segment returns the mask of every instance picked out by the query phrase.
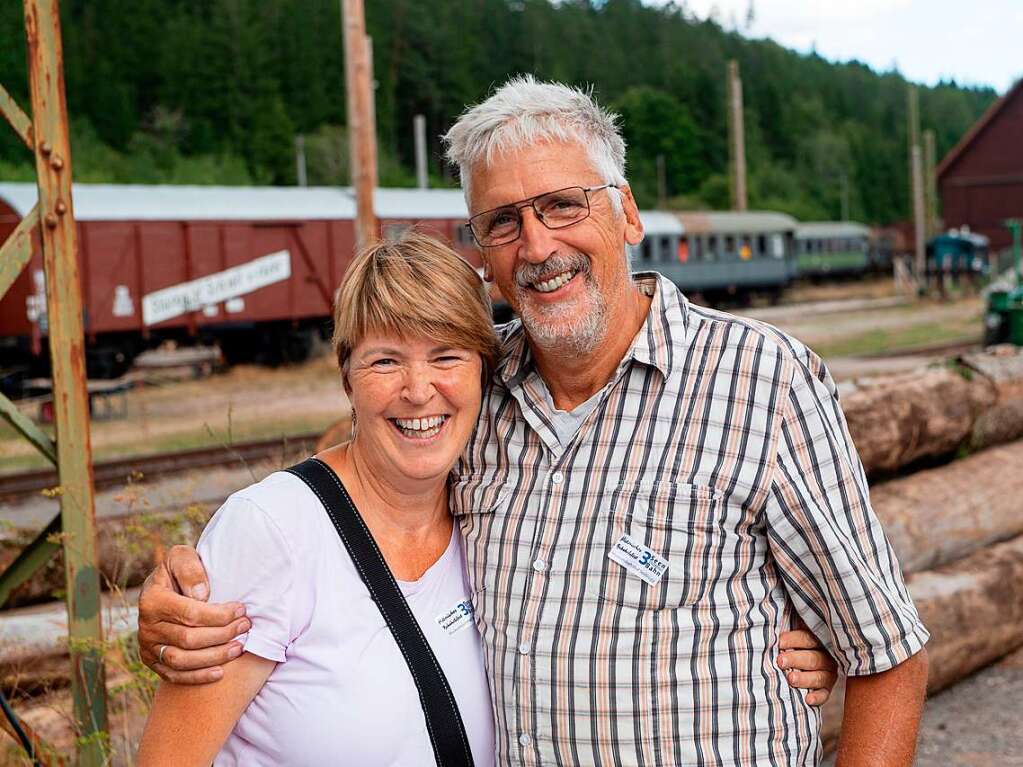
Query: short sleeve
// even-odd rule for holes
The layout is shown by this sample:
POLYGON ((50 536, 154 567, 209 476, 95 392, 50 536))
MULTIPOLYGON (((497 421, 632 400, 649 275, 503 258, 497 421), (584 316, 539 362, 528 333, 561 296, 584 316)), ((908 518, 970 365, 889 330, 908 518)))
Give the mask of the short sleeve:
POLYGON ((865 474, 849 434, 830 375, 821 366, 820 377, 814 375, 799 363, 783 410, 774 477, 765 509, 768 541, 793 605, 809 628, 818 636, 848 675, 874 674, 892 668, 920 651, 929 636, 917 613, 903 579, 899 563, 871 507, 865 474))
POLYGON ((210 579, 211 591, 210 602, 238 601, 244 604, 252 624, 250 631, 240 637, 246 651, 277 662, 286 661, 286 650, 292 639, 294 621, 291 612, 293 608, 294 559, 285 536, 271 518, 260 506, 248 499, 235 495, 228 499, 211 519, 200 538, 197 548, 210 579))

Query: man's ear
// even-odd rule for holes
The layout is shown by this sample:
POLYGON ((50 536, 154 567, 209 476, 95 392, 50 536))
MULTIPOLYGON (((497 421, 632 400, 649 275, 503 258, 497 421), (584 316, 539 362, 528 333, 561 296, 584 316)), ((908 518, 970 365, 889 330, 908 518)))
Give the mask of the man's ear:
POLYGON ((625 240, 630 245, 637 245, 643 240, 644 232, 643 226, 639 214, 638 207, 632 194, 631 189, 627 184, 619 188, 622 197, 623 213, 625 220, 625 240))

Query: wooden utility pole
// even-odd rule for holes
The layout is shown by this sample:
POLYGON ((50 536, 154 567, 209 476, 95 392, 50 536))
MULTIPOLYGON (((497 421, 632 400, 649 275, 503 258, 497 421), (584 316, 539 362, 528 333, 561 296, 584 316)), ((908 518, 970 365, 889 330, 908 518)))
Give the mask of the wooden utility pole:
POLYGON ((298 186, 303 187, 308 185, 304 135, 298 134, 295 138, 296 166, 296 177, 298 186))
POLYGON ((372 80, 371 46, 365 33, 365 18, 362 0, 342 0, 343 31, 351 176, 356 198, 356 248, 361 249, 377 238, 378 232, 372 197, 377 184, 377 158, 372 80))
POLYGON ((910 86, 908 93, 908 126, 911 205, 914 222, 915 253, 914 268, 919 291, 924 292, 926 288, 926 243, 927 235, 925 218, 926 208, 924 199, 923 156, 920 140, 918 93, 915 87, 910 86))
POLYGON ((667 209, 667 194, 666 165, 665 156, 659 153, 656 158, 657 183, 658 197, 658 208, 662 210, 667 209))
POLYGON ((936 183, 936 142, 934 130, 928 129, 923 132, 924 171, 925 185, 926 228, 928 238, 935 236, 939 233, 939 222, 938 203, 936 183))
POLYGON ((728 65, 729 116, 732 206, 735 211, 747 211, 747 188, 742 84, 737 60, 731 60, 728 65))
POLYGON ((426 119, 424 115, 416 114, 413 122, 414 132, 415 162, 417 182, 417 187, 421 189, 428 188, 427 146, 426 137, 426 119))
POLYGON ((848 173, 842 170, 841 177, 841 197, 840 201, 841 207, 841 221, 850 221, 850 196, 848 173))

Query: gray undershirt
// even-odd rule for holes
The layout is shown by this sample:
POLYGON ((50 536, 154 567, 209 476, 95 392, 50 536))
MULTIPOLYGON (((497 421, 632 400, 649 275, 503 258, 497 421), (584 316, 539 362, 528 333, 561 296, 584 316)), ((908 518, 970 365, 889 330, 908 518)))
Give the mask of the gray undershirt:
POLYGON ((548 407, 552 424, 559 443, 563 447, 567 446, 575 436, 582 423, 598 403, 604 389, 599 390, 588 399, 569 412, 557 409, 547 386, 541 379, 540 386, 545 402, 548 407))

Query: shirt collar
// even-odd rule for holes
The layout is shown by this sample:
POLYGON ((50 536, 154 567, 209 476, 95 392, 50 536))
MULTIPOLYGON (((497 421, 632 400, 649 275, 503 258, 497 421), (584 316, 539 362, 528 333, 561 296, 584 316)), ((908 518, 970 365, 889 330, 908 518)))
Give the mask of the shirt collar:
MULTIPOLYGON (((633 274, 633 280, 652 300, 647 317, 623 359, 623 364, 632 360, 654 367, 667 377, 673 365, 675 354, 674 343, 684 339, 688 330, 688 303, 677 287, 662 275, 655 272, 642 272, 633 274), (680 332, 682 337, 674 337, 680 332)), ((533 369, 533 358, 520 320, 516 319, 504 326, 500 361, 496 370, 497 377, 509 388, 518 385, 533 369)))

